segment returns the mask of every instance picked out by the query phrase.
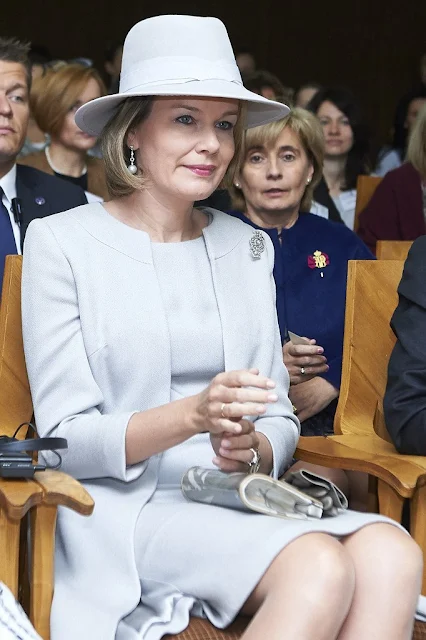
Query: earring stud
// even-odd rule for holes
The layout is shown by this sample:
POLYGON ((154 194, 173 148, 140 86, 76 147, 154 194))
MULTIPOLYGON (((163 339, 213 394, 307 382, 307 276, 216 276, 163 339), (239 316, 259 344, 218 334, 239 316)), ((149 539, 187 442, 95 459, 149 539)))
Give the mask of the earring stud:
POLYGON ((130 163, 127 167, 128 171, 134 176, 137 172, 137 167, 135 163, 135 159, 134 148, 133 146, 130 146, 130 163))

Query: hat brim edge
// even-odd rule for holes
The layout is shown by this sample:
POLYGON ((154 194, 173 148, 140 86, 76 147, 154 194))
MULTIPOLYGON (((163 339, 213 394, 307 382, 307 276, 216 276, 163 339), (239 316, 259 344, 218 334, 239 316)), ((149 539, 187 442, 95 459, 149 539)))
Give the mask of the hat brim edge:
POLYGON ((79 108, 75 115, 75 120, 80 129, 93 136, 99 136, 121 102, 130 97, 167 96, 183 96, 234 99, 247 103, 247 111, 246 128, 251 128, 284 118, 291 111, 287 105, 267 99, 246 89, 241 85, 212 88, 206 87, 206 81, 201 82, 189 82, 184 84, 146 87, 129 92, 100 97, 87 103, 79 108))

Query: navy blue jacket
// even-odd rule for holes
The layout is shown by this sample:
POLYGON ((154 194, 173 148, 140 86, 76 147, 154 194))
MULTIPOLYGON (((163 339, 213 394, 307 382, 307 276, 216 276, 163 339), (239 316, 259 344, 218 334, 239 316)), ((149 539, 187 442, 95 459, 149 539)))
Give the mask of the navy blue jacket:
POLYGON ((21 225, 21 245, 23 243, 27 227, 34 218, 39 218, 64 211, 87 203, 86 195, 82 189, 60 178, 49 175, 37 169, 17 164, 16 184, 17 198, 19 199, 22 216, 21 225))
POLYGON ((336 388, 340 389, 343 343, 347 271, 347 261, 353 259, 374 259, 373 255, 359 238, 343 224, 331 221, 309 213, 301 213, 293 227, 283 230, 279 235, 276 229, 264 229, 254 224, 240 212, 232 211, 228 213, 269 234, 275 249, 274 274, 277 292, 277 311, 282 341, 286 343, 288 330, 303 336, 316 339, 318 345, 322 346, 329 365, 329 371, 321 375, 336 388))

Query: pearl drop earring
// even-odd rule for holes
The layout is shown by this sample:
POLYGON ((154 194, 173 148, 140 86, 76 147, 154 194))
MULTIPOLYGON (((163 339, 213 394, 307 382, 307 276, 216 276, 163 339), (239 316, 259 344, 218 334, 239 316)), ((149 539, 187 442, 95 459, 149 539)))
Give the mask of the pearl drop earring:
POLYGON ((307 184, 310 184, 312 179, 313 178, 308 178, 307 180, 307 184))
POLYGON ((137 167, 135 163, 135 159, 134 148, 133 146, 130 146, 130 163, 127 167, 128 171, 134 176, 137 172, 137 167))
POLYGON ((239 189, 240 187, 240 185, 237 181, 234 185, 235 187, 239 189))

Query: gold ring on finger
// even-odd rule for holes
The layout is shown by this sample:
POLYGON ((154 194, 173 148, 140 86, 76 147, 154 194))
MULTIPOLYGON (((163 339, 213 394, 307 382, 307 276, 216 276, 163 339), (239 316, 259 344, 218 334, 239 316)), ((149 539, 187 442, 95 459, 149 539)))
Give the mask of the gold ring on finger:
POLYGON ((221 414, 222 418, 226 419, 227 416, 224 413, 224 409, 226 405, 226 403, 222 403, 221 408, 221 414))
POLYGON ((300 375, 305 375, 305 369, 302 365, 301 369, 300 373, 302 374, 300 375))

